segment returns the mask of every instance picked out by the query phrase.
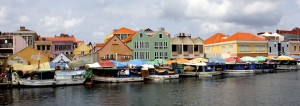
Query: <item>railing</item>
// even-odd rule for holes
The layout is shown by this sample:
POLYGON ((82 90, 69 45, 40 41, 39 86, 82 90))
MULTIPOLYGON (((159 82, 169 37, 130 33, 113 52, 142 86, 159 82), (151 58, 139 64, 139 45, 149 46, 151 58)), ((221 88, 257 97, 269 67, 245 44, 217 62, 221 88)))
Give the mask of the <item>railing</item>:
POLYGON ((0 44, 0 48, 13 48, 13 47, 12 43, 8 43, 4 44, 0 44))

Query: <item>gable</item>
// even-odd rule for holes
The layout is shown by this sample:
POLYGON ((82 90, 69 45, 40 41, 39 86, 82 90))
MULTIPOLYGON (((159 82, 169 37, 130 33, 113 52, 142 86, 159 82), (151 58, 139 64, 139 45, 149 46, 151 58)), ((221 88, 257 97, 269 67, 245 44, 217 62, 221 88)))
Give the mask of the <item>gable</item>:
POLYGON ((194 44, 203 45, 203 40, 199 37, 193 39, 194 44))
POLYGON ((28 64, 38 64, 38 60, 36 59, 39 54, 40 54, 40 63, 42 63, 49 62, 50 60, 49 56, 43 52, 41 51, 39 51, 30 47, 26 47, 28 48, 25 48, 22 50, 8 57, 8 60, 10 60, 17 56, 18 56, 24 59, 30 63, 28 64))
POLYGON ((159 31, 152 36, 152 38, 160 40, 167 40, 171 41, 169 37, 170 36, 168 36, 164 33, 165 32, 161 30, 159 31), (160 38, 160 33, 162 36, 162 38, 160 38))
POLYGON ((181 39, 182 38, 176 37, 171 40, 172 42, 172 44, 182 44, 183 43, 181 39))
POLYGON ((77 48, 74 49, 74 51, 87 51, 91 48, 90 47, 84 44, 80 44, 77 48))
POLYGON ((151 38, 143 31, 141 30, 137 32, 133 37, 134 40, 140 40, 145 39, 143 40, 148 40, 151 38), (139 35, 142 34, 142 37, 139 35))
POLYGON ((226 37, 227 36, 221 33, 217 33, 215 34, 204 41, 204 44, 209 44, 218 43, 222 41, 222 37, 226 37))
POLYGON ((193 44, 193 40, 191 38, 187 37, 186 37, 182 39, 184 45, 185 44, 193 44))
POLYGON ((122 42, 117 36, 113 36, 109 41, 105 43, 103 47, 98 51, 100 53, 104 51, 112 53, 121 53, 125 51, 132 51, 129 47, 122 42))
POLYGON ((56 62, 68 62, 72 61, 68 58, 62 53, 59 54, 59 55, 55 57, 55 58, 51 61, 55 63, 56 62))
POLYGON ((249 33, 238 32, 234 34, 227 38, 223 40, 222 41, 222 42, 235 41, 266 41, 264 39, 257 36, 253 34, 249 33))

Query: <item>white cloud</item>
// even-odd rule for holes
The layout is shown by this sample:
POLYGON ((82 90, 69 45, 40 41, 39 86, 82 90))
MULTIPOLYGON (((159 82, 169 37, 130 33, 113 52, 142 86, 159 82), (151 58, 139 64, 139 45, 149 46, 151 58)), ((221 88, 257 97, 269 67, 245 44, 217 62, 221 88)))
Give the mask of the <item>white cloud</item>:
POLYGON ((209 0, 188 0, 187 3, 187 7, 188 7, 186 12, 187 16, 191 17, 206 18, 218 18, 223 16, 227 14, 228 10, 231 5, 231 2, 227 0, 223 0, 220 2, 216 2, 209 0))
POLYGON ((253 14, 265 13, 270 12, 275 8, 275 4, 272 2, 263 2, 257 1, 245 7, 243 10, 245 13, 246 14, 250 15, 253 14))
POLYGON ((64 21, 63 26, 66 30, 67 29, 75 26, 78 25, 83 22, 83 19, 79 19, 73 18, 72 19, 66 20, 64 21))
POLYGON ((25 23, 29 22, 30 19, 29 16, 27 16, 23 15, 25 16, 20 16, 19 19, 20 23, 25 23))

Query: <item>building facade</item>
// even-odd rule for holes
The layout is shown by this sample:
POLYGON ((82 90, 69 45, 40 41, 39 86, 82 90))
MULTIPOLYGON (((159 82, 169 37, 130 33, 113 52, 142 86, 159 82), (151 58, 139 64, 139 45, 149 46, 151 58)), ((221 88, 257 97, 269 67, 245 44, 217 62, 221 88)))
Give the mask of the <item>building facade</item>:
POLYGON ((98 57, 98 62, 101 62, 105 60, 114 60, 124 62, 124 61, 128 61, 132 59, 132 50, 125 44, 116 36, 113 36, 112 38, 105 43, 101 49, 97 51, 98 57))
POLYGON ((12 33, 16 36, 20 36, 23 37, 27 44, 26 45, 27 47, 31 47, 34 48, 34 43, 38 38, 38 36, 36 32, 25 28, 25 26, 20 26, 20 29, 12 33))
POLYGON ((254 57, 259 56, 268 56, 268 52, 267 50, 268 44, 266 40, 250 33, 245 33, 239 32, 229 36, 227 36, 223 34, 218 33, 213 36, 205 41, 203 42, 207 43, 204 45, 205 50, 205 54, 207 58, 212 58, 217 57, 221 58, 232 57, 237 57, 250 56, 254 57))
POLYGON ((160 31, 148 33, 147 31, 143 30, 138 31, 135 35, 130 36, 126 39, 124 41, 128 47, 132 49, 133 52, 132 57, 133 55, 133 59, 150 60, 159 59, 171 59, 171 42, 170 38, 165 32, 163 29, 158 30, 160 31))
POLYGON ((89 54, 90 52, 90 47, 87 45, 83 43, 80 43, 77 48, 74 49, 73 54, 76 55, 80 55, 81 53, 81 55, 85 54, 89 54))
POLYGON ((40 64, 47 62, 51 61, 50 60, 49 56, 43 52, 30 47, 27 47, 22 50, 8 57, 8 61, 10 61, 11 60, 16 58, 14 57, 18 57, 17 56, 27 61, 29 65, 31 65, 38 64, 38 62, 39 64, 38 59, 40 59, 40 64))
POLYGON ((202 57, 204 56, 203 51, 203 41, 202 39, 198 37, 199 38, 194 38, 192 39, 190 35, 185 35, 185 33, 179 33, 179 35, 171 39, 172 45, 172 58, 183 58, 190 59, 195 58, 202 57))
POLYGON ((68 58, 72 58, 73 54, 74 48, 78 47, 77 46, 76 38, 72 35, 64 34, 60 34, 59 36, 49 37, 42 37, 38 40, 43 41, 51 41, 52 43, 52 45, 50 49, 52 50, 52 53, 54 56, 55 57, 61 53, 64 53, 68 58))

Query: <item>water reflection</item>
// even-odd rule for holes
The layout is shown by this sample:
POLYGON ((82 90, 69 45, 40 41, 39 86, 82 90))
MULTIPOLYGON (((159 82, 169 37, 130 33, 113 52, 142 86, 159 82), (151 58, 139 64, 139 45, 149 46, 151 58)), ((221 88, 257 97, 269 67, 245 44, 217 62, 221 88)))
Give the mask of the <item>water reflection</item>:
POLYGON ((176 80, 157 82, 118 83, 99 83, 90 87, 80 86, 45 87, 47 88, 24 88, 2 91, 0 95, 8 95, 6 100, 11 101, 6 104, 13 105, 20 105, 24 106, 31 105, 41 105, 45 106, 62 105, 84 106, 97 105, 175 105, 244 105, 300 105, 300 99, 298 95, 300 94, 300 87, 299 80, 300 72, 287 72, 285 73, 277 73, 253 75, 223 76, 196 78, 198 77, 190 78, 183 78, 176 80))

